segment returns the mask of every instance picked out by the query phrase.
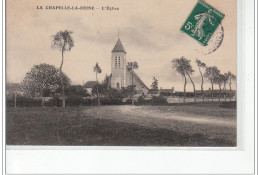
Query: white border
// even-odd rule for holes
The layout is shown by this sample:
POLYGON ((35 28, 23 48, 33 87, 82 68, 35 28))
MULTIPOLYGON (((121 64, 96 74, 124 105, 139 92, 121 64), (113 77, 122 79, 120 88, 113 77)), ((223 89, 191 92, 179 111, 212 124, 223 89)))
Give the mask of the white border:
POLYGON ((2 174, 5 174, 6 166, 5 157, 6 159, 5 144, 5 125, 4 127, 5 119, 5 107, 3 102, 5 101, 5 83, 2 82, 5 82, 5 19, 5 0, 0 3, 1 9, 3 9, 0 15, 1 17, 2 23, 1 34, 1 49, 2 47, 1 53, 2 57, 2 61, 0 61, 1 66, 0 76, 0 80, 2 83, 0 87, 1 92, 1 98, 0 103, 2 116, 2 120, 0 120, 1 136, 2 136, 1 143, 1 158, 2 156, 1 163, 1 170, 2 174))
MULTIPOLYGON (((36 147, 24 147, 24 150, 16 150, 20 147, 15 147, 9 146, 6 152, 6 169, 8 174, 24 173, 27 174, 34 174, 38 173, 43 174, 73 174, 93 173, 102 174, 120 174, 125 173, 152 174, 163 173, 186 174, 254 174, 254 121, 254 108, 253 104, 254 94, 254 49, 253 45, 254 37, 254 0, 238 0, 239 7, 238 12, 238 25, 238 43, 242 43, 243 47, 238 44, 238 60, 238 102, 238 127, 239 123, 243 124, 243 128, 238 128, 238 136, 244 139, 238 139, 238 149, 234 148, 180 148, 167 148, 163 149, 156 147, 141 147, 138 149, 130 147, 99 147, 44 147, 44 150, 32 150, 36 147)), ((5 65, 5 59, 1 64, 5 65)), ((5 66, 2 71, 5 72, 5 66)))

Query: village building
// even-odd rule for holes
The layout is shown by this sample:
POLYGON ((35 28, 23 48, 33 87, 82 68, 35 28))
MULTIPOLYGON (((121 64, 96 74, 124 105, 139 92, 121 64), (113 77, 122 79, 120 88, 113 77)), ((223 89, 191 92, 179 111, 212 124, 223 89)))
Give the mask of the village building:
POLYGON ((25 93, 23 89, 21 84, 17 83, 6 83, 6 95, 7 97, 11 97, 15 94, 17 95, 24 96, 25 94, 25 93))
POLYGON ((164 89, 161 87, 159 91, 160 95, 165 96, 174 96, 176 92, 175 91, 174 87, 173 87, 170 89, 164 89))
POLYGON ((167 96, 165 97, 173 96, 175 95, 175 91, 173 86, 171 89, 164 89, 161 87, 162 88, 155 90, 157 89, 149 89, 147 95, 146 94, 146 99, 150 99, 154 96, 167 96))
POLYGON ((90 81, 86 82, 83 86, 84 90, 90 95, 92 95, 92 91, 93 87, 98 83, 95 81, 90 81))
POLYGON ((144 83, 134 70, 129 70, 128 67, 127 63, 126 52, 119 38, 118 39, 112 51, 111 58, 111 80, 110 78, 111 87, 119 90, 123 88, 125 88, 131 85, 135 85, 135 90, 137 94, 141 94, 145 95, 147 94, 149 89, 144 83))

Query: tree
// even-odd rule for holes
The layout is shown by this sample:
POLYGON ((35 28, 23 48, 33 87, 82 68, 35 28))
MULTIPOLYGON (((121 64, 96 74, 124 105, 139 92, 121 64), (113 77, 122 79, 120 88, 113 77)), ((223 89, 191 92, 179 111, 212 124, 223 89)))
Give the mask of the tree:
POLYGON ((203 101, 204 103, 205 96, 203 87, 204 81, 204 77, 202 73, 201 68, 206 68, 206 64, 197 59, 196 60, 197 66, 198 66, 202 81, 201 84, 201 90, 203 101))
POLYGON ((106 74, 104 79, 102 83, 106 89, 107 89, 111 88, 110 81, 110 77, 106 74))
POLYGON ((194 100, 196 103, 196 90, 195 85, 191 77, 191 75, 192 75, 194 71, 191 65, 190 64, 190 60, 185 60, 186 64, 185 62, 186 66, 186 73, 188 76, 193 86, 194 94, 194 100))
MULTIPOLYGON (((63 83, 64 88, 70 85, 70 80, 67 75, 65 75, 62 71, 62 74, 59 73, 59 69, 55 68, 53 65, 45 64, 42 64, 38 65, 34 65, 29 72, 27 72, 25 77, 22 82, 23 89, 25 90, 26 94, 32 97, 42 97, 46 96, 48 94, 45 92, 52 90, 52 89, 56 90, 60 85, 61 87, 60 75, 62 75, 63 79, 62 83, 63 83)), ((42 99, 42 106, 43 104, 43 98, 42 99)))
POLYGON ((224 74, 219 74, 217 78, 216 77, 216 82, 219 86, 219 102, 221 98, 222 89, 221 86, 224 84, 225 76, 224 74))
POLYGON ((108 97, 111 89, 110 76, 109 77, 106 73, 104 80, 103 79, 102 84, 105 96, 108 97))
POLYGON ((185 59, 187 58, 182 57, 180 58, 176 58, 172 60, 172 67, 175 68, 178 73, 183 77, 184 77, 184 101, 185 103, 186 95, 186 88, 187 80, 186 75, 188 76, 191 81, 192 85, 193 85, 194 93, 194 98, 196 102, 196 94, 195 85, 191 78, 191 76, 194 71, 191 66, 190 64, 190 60, 185 59))
POLYGON ((120 104, 122 101, 122 94, 118 89, 110 88, 107 90, 107 98, 110 102, 110 104, 120 104))
POLYGON ((94 71, 96 74, 96 78, 97 86, 96 84, 97 88, 97 92, 98 106, 100 106, 100 101, 98 87, 98 79, 97 75, 102 72, 102 71, 99 65, 98 64, 97 62, 96 65, 94 67, 94 71))
POLYGON ((223 79, 224 77, 223 82, 224 96, 225 102, 226 100, 226 85, 228 81, 229 77, 230 76, 226 73, 224 73, 224 75, 223 79))
POLYGON ((232 84, 232 80, 235 80, 236 78, 236 76, 229 71, 228 72, 229 85, 230 89, 230 102, 232 99, 232 90, 231 86, 232 84))
MULTIPOLYGON (((62 57, 60 68, 60 74, 62 74, 62 70, 64 59, 64 52, 66 51, 70 51, 74 45, 74 41, 71 36, 72 32, 70 31, 64 30, 66 31, 61 31, 57 33, 58 34, 51 36, 53 37, 52 44, 52 48, 57 49, 59 49, 61 51, 62 57)), ((62 107, 65 107, 65 96, 63 82, 63 78, 61 75, 60 77, 62 93, 62 107)))
POLYGON ((131 96, 130 97, 132 100, 132 96, 134 89, 134 85, 130 85, 125 88, 122 88, 122 89, 121 93, 123 98, 131 96))
POLYGON ((215 82, 216 84, 217 78, 218 77, 220 72, 216 66, 212 66, 214 67, 207 67, 206 70, 205 74, 204 74, 207 79, 208 77, 209 82, 210 80, 211 85, 212 89, 211 87, 211 93, 212 91, 211 96, 213 102, 214 87, 215 82))
POLYGON ((109 87, 108 89, 106 85, 102 83, 99 83, 95 85, 94 86, 92 89, 92 93, 96 95, 98 95, 99 93, 99 97, 103 96, 107 96, 109 91, 109 87), (97 93, 98 91, 98 94, 97 93))
MULTIPOLYGON (((134 69, 138 69, 138 63, 136 62, 128 62, 128 66, 127 67, 128 71, 131 71, 132 75, 132 86, 134 86, 133 79, 133 77, 134 69)), ((135 88, 133 88, 131 99, 132 101, 132 105, 134 105, 134 92, 135 88)))
POLYGON ((156 90, 158 90, 158 78, 157 80, 154 76, 153 79, 153 81, 151 87, 151 89, 156 90))
POLYGON ((87 96, 87 92, 85 90, 82 85, 72 85, 70 86, 65 89, 66 95, 71 96, 78 96, 85 97, 87 96))

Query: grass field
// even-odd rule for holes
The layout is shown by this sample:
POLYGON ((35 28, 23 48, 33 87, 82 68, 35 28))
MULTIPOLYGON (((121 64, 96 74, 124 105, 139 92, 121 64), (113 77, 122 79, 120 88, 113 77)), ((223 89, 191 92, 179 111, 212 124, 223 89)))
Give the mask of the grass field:
POLYGON ((94 107, 88 106, 84 107, 66 108, 65 109, 52 107, 44 108, 8 108, 6 114, 6 141, 7 145, 73 145, 128 146, 236 146, 236 107, 230 103, 225 104, 221 103, 199 103, 197 104, 188 104, 168 106, 128 106, 124 105, 118 106, 108 106, 94 107))

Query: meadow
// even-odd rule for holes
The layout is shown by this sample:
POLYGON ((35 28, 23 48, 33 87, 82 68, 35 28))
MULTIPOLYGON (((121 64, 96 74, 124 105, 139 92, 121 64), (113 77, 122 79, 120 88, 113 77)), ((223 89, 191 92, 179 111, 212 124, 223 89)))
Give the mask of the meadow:
POLYGON ((7 145, 60 145, 105 146, 199 146, 236 146, 236 107, 235 102, 218 102, 208 103, 192 103, 163 106, 154 106, 150 105, 144 106, 121 105, 95 106, 69 107, 65 108, 49 107, 30 107, 6 108, 6 141, 7 145))

